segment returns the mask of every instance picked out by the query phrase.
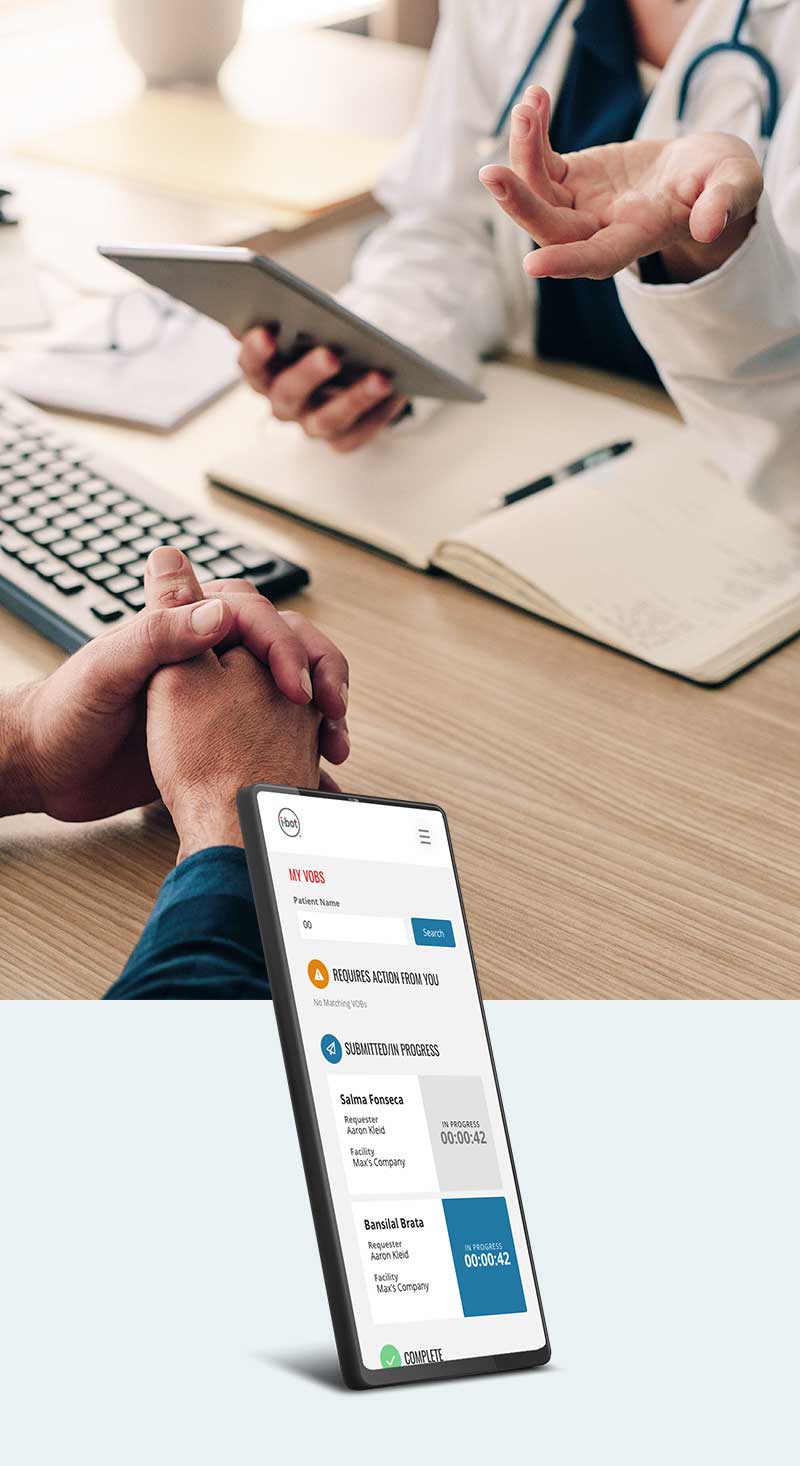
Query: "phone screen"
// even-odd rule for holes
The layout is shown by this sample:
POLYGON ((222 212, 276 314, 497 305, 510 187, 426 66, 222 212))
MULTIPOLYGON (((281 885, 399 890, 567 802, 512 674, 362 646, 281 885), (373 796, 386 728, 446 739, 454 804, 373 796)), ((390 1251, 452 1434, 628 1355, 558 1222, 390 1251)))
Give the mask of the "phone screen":
POLYGON ((376 1370, 542 1350, 546 1337, 444 817, 437 809, 261 790, 258 803, 292 988, 364 1368, 376 1370))

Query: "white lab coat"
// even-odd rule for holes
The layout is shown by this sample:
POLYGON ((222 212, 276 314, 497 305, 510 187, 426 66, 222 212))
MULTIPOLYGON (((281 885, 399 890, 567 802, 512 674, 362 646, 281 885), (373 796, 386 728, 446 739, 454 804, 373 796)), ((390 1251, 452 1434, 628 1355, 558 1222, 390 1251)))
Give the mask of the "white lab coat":
MULTIPOLYGON (((520 262, 531 245, 524 232, 503 215, 477 180, 482 141, 491 135, 499 115, 552 10, 552 0, 444 0, 419 121, 382 184, 378 195, 392 217, 364 243, 342 297, 349 306, 459 373, 475 379, 481 357, 506 345, 531 350, 537 287, 523 273, 520 262)), ((634 331, 651 355, 683 417, 706 434, 724 468, 746 482, 762 502, 800 521, 800 0, 754 0, 743 38, 761 48, 775 65, 781 83, 781 115, 765 160, 765 188, 754 227, 742 248, 719 270, 689 285, 644 285, 634 266, 616 277, 620 299, 634 331)), ((759 129, 756 72, 738 58, 711 59, 696 77, 684 126, 690 131, 727 131, 741 136, 757 150, 759 129)), ((739 0, 704 0, 690 19, 649 100, 638 136, 676 136, 676 95, 687 64, 706 45, 730 37, 739 0)), ((572 46, 572 24, 583 0, 574 0, 531 77, 557 98, 572 46)), ((505 140, 491 154, 494 161, 507 157, 505 140)))

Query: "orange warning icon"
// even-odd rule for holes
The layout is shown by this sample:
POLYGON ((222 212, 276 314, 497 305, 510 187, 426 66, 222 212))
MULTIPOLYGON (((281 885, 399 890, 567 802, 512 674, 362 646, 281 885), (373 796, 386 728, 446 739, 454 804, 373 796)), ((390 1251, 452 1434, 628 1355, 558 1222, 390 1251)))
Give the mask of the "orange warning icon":
POLYGON ((329 972, 324 964, 318 959, 313 959, 309 962, 307 970, 309 979, 314 986, 319 989, 324 989, 328 985, 330 978, 329 972))

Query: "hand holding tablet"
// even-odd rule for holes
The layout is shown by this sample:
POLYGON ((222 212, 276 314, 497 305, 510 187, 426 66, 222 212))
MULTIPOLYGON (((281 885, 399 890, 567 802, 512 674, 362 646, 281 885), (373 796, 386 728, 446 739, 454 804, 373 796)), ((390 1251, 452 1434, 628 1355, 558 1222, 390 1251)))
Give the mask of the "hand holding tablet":
POLYGON ((240 363, 249 384, 269 398, 278 419, 300 422, 310 437, 325 439, 342 452, 359 446, 404 412, 414 395, 470 403, 484 400, 481 392, 342 306, 339 302, 267 258, 244 248, 206 248, 143 246, 101 246, 100 253, 157 288, 227 326, 243 342, 240 363))

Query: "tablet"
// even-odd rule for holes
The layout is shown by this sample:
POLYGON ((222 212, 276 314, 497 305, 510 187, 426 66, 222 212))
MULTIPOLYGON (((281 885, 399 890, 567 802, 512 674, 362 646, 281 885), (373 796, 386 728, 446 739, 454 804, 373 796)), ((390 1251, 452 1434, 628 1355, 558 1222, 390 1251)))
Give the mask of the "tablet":
MULTIPOLYGON (((546 1363, 550 1349, 445 816, 437 806, 258 785, 239 793, 239 811, 274 1005, 343 1376, 350 1387, 361 1388, 517 1369, 546 1363)), ((288 1235, 285 1248, 295 1268, 308 1266, 288 1235)))
POLYGON ((366 370, 374 369, 391 374, 396 395, 468 402, 484 401, 483 393, 342 306, 336 300, 267 257, 242 247, 182 247, 110 245, 98 247, 101 255, 128 270, 146 282, 222 324, 239 336, 255 326, 267 326, 277 337, 283 365, 288 365, 315 345, 327 345, 342 352, 342 373, 324 384, 326 388, 348 385, 366 370))

